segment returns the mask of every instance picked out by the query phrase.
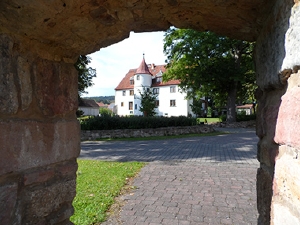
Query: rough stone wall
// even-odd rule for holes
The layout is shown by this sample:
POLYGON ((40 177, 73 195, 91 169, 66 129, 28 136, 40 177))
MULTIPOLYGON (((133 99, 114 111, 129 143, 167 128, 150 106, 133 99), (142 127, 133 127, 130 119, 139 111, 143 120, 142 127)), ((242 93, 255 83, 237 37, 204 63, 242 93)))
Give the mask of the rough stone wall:
POLYGON ((258 210, 260 214, 258 224, 300 224, 300 180, 299 176, 300 168, 300 160, 298 156, 300 148, 300 134, 299 130, 300 120, 300 109, 299 105, 300 101, 300 82, 298 68, 300 64, 299 47, 300 40, 299 36, 300 30, 300 9, 298 3, 288 0, 278 0, 257 41, 256 56, 257 81, 259 86, 257 93, 259 104, 257 124, 257 134, 260 139, 258 146, 258 159, 260 162, 260 167, 257 174, 257 192, 258 210))
POLYGON ((109 130, 105 130, 85 131, 81 131, 81 139, 82 141, 89 140, 94 140, 98 138, 121 138, 140 137, 161 136, 165 136, 178 135, 187 134, 206 133, 213 132, 214 130, 212 126, 204 125, 200 125, 196 126, 191 126, 171 127, 167 127, 152 129, 131 129, 109 130))
POLYGON ((75 116, 77 105, 77 75, 72 64, 48 61, 31 54, 30 51, 23 52, 19 42, 12 38, 2 34, 0 38, 1 53, 0 64, 0 144, 1 148, 0 167, 0 224, 69 224, 69 216, 73 214, 72 201, 75 195, 77 162, 76 158, 79 154, 79 141, 80 137, 79 126, 75 116))

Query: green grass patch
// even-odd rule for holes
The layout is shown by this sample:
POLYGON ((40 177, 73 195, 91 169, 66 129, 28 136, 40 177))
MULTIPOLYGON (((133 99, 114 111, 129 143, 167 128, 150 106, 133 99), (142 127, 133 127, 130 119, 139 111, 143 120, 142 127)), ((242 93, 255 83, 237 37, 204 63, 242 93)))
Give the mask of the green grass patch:
POLYGON ((197 122, 202 122, 206 123, 207 121, 208 125, 210 123, 215 123, 220 122, 220 119, 218 118, 212 118, 208 117, 206 118, 197 118, 197 122))
POLYGON ((119 195, 121 189, 126 183, 126 178, 134 177, 146 163, 132 162, 108 162, 93 160, 82 160, 78 159, 77 184, 76 190, 77 194, 73 202, 73 205, 76 213, 70 218, 73 223, 77 225, 86 225, 97 224, 106 220, 106 212, 113 203, 115 197, 119 195))
POLYGON ((196 137, 215 136, 224 134, 228 134, 225 132, 212 132, 210 133, 187 134, 179 135, 161 136, 145 137, 141 137, 123 138, 97 138, 96 141, 140 141, 147 140, 145 141, 152 140, 163 140, 180 138, 195 137, 196 137))

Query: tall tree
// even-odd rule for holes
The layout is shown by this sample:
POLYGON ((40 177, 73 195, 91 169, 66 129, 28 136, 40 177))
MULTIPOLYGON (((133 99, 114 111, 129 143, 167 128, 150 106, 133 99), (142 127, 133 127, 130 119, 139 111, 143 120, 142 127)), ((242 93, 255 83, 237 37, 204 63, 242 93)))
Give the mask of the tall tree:
POLYGON ((152 116, 153 116, 156 114, 155 110, 157 107, 156 102, 157 94, 154 94, 152 90, 153 89, 147 88, 149 89, 143 88, 143 89, 142 93, 141 91, 139 92, 140 96, 141 104, 140 102, 140 107, 139 111, 142 112, 145 117, 152 116))
POLYGON ((87 93, 85 90, 87 88, 94 85, 94 84, 92 81, 93 78, 96 77, 96 69, 94 69, 90 67, 88 67, 88 65, 91 61, 91 58, 87 56, 83 55, 80 55, 77 61, 74 65, 75 67, 78 72, 78 96, 80 97, 82 94, 87 93))
POLYGON ((181 80, 180 87, 187 92, 188 98, 192 98, 196 101, 205 96, 212 98, 215 104, 220 107, 226 102, 227 108, 227 121, 232 122, 236 120, 235 105, 240 93, 244 93, 246 88, 250 85, 254 85, 255 79, 253 68, 252 52, 253 44, 245 41, 235 40, 225 37, 219 36, 211 32, 200 32, 189 29, 181 29, 171 28, 165 33, 164 44, 164 52, 167 56, 168 70, 163 76, 164 80, 178 79, 181 80))

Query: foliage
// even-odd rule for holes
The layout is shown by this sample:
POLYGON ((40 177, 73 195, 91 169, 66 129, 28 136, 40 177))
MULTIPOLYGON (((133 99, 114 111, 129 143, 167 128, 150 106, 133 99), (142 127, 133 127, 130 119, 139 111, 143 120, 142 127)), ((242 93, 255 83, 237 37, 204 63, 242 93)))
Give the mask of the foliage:
POLYGON ((247 115, 243 114, 238 114, 237 117, 237 121, 240 122, 241 121, 245 121, 256 120, 256 114, 247 115))
POLYGON ((151 117, 155 115, 156 114, 155 109, 156 107, 157 109, 156 102, 157 94, 154 94, 152 90, 153 89, 147 88, 143 88, 143 92, 139 91, 141 103, 140 102, 140 107, 139 111, 142 112, 145 117, 151 117))
POLYGON ((200 32, 189 29, 181 29, 171 28, 165 33, 164 44, 164 52, 167 56, 168 69, 163 76, 163 80, 179 79, 181 82, 180 86, 187 94, 189 99, 199 99, 204 96, 208 97, 214 101, 214 107, 219 108, 223 107, 226 102, 228 110, 227 114, 229 118, 235 120, 235 104, 237 100, 241 101, 245 101, 249 98, 253 98, 253 91, 255 84, 255 80, 252 56, 253 44, 245 41, 235 40, 219 36, 211 32, 200 32))
POLYGON ((85 120, 81 121, 81 130, 102 130, 125 129, 132 129, 155 128, 164 127, 179 126, 188 126, 197 125, 196 118, 191 118, 182 116, 176 117, 147 117, 137 116, 123 117, 115 116, 109 117, 97 116, 95 117, 91 117, 85 120))
POLYGON ((73 223, 77 225, 84 225, 97 224, 106 220, 106 212, 112 204, 115 197, 119 194, 121 189, 126 183, 126 178, 135 176, 144 165, 144 163, 132 162, 121 163, 119 162, 105 162, 93 160, 78 160, 77 184, 76 191, 77 193, 73 203, 75 214, 70 218, 73 223))
POLYGON ((84 90, 87 88, 93 85, 95 84, 92 81, 93 78, 96 77, 96 70, 90 67, 87 67, 87 65, 91 62, 91 58, 87 56, 81 54, 74 65, 76 69, 78 72, 78 95, 80 96, 84 93, 88 93, 84 90))
POLYGON ((84 114, 85 113, 81 110, 77 110, 76 113, 77 118, 80 117, 82 117, 84 114))
POLYGON ((114 114, 110 109, 106 108, 101 108, 100 107, 99 112, 101 116, 107 116, 105 117, 109 116, 113 116, 114 114))

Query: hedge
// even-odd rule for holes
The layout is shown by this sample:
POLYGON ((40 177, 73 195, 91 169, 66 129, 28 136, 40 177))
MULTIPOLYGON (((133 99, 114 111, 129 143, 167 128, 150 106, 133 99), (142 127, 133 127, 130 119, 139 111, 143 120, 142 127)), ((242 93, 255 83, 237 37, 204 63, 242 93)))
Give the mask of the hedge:
POLYGON ((155 128, 164 127, 181 126, 191 126, 197 124, 196 118, 192 118, 183 116, 175 117, 150 117, 132 116, 128 117, 110 116, 94 116, 96 117, 91 117, 82 121, 81 122, 81 130, 102 130, 125 129, 132 129, 155 128))

